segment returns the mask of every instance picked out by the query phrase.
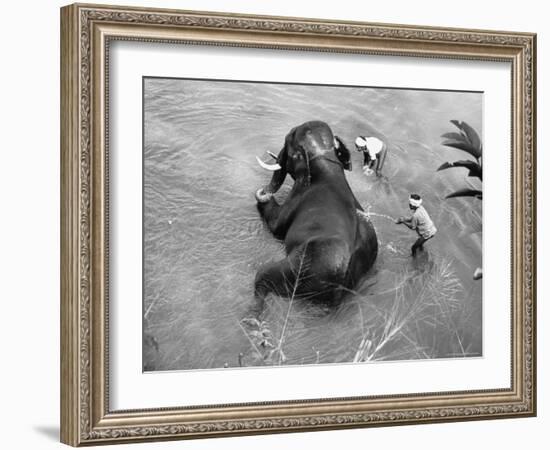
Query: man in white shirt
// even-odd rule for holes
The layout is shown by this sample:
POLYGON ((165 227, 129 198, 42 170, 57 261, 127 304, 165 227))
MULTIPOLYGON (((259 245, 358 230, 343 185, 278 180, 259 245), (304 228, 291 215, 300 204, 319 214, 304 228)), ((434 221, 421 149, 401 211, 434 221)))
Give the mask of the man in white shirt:
POLYGON ((357 151, 363 152, 364 158, 363 170, 365 175, 369 175, 374 171, 378 177, 381 175, 381 171, 385 161, 387 152, 387 146, 383 141, 375 137, 370 137, 360 136, 356 138, 355 143, 357 151))

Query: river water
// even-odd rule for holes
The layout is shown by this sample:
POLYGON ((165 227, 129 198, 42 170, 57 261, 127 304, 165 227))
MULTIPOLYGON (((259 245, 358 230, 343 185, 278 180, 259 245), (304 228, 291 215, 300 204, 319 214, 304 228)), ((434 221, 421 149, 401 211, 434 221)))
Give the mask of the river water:
MULTIPOLYGON (((144 84, 144 342, 144 370, 203 369, 257 365, 304 364, 480 356, 482 352, 482 280, 474 281, 471 273, 482 264, 481 237, 481 201, 473 198, 445 199, 446 194, 470 184, 480 186, 478 179, 467 178, 465 169, 435 170, 444 162, 468 158, 467 154, 441 145, 443 132, 456 131, 450 119, 466 121, 482 135, 482 94, 455 92, 146 78, 144 84), (253 299, 253 282, 256 271, 264 263, 285 256, 282 246, 263 225, 255 206, 254 192, 268 181, 271 175, 256 164, 255 155, 267 161, 266 150, 278 153, 290 128, 309 120, 324 120, 352 151, 353 171, 345 173, 349 184, 375 226, 380 244, 378 260, 361 285, 339 306, 334 309, 272 297, 259 320, 247 318, 253 299), (407 198, 413 192, 421 194, 426 208, 439 231, 415 260, 408 254, 417 234, 402 225, 395 225, 389 218, 408 215, 407 198), (361 170, 362 157, 352 145, 358 135, 375 135, 386 141, 389 150, 382 179, 365 176, 361 170)), ((283 200, 292 183, 289 177, 276 198, 283 200)))

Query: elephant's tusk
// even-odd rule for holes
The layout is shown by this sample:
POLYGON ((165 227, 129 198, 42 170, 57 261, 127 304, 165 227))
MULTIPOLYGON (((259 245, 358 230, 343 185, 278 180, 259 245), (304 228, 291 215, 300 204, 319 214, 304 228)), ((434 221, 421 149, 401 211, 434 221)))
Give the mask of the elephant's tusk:
POLYGON ((278 161, 278 156, 275 154, 269 151, 266 152, 276 161, 278 161))
POLYGON ((278 163, 272 164, 268 164, 264 162, 258 157, 256 155, 256 158, 260 166, 265 169, 271 171, 276 171, 281 169, 281 167, 278 163))

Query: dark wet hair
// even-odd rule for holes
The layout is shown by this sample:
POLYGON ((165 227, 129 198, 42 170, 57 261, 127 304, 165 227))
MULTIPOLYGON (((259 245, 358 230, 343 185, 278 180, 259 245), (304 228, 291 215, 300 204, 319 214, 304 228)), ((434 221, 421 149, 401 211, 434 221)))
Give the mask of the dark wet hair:
POLYGON ((410 197, 411 198, 415 200, 419 200, 421 199, 420 195, 416 194, 411 194, 410 197))

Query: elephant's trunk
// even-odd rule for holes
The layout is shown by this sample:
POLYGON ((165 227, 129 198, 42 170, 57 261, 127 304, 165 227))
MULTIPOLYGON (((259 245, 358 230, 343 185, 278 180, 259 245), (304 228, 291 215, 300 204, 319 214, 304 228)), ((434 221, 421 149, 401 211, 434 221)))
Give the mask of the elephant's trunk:
POLYGON ((285 179, 287 173, 286 168, 286 150, 284 147, 277 157, 270 153, 270 154, 277 162, 274 164, 269 164, 261 162, 258 157, 258 161, 263 168, 273 171, 272 177, 269 183, 264 188, 259 190, 256 194, 256 197, 259 202, 264 202, 269 200, 270 197, 280 189, 285 179))
POLYGON ((286 175, 286 171, 281 168, 273 173, 272 177, 269 184, 264 188, 264 193, 274 194, 279 190, 283 183, 285 179, 286 175))
POLYGON ((269 184, 262 188, 257 191, 255 195, 258 202, 263 203, 268 202, 272 198, 274 193, 277 192, 283 183, 286 175, 285 169, 281 169, 274 172, 271 180, 269 184))

